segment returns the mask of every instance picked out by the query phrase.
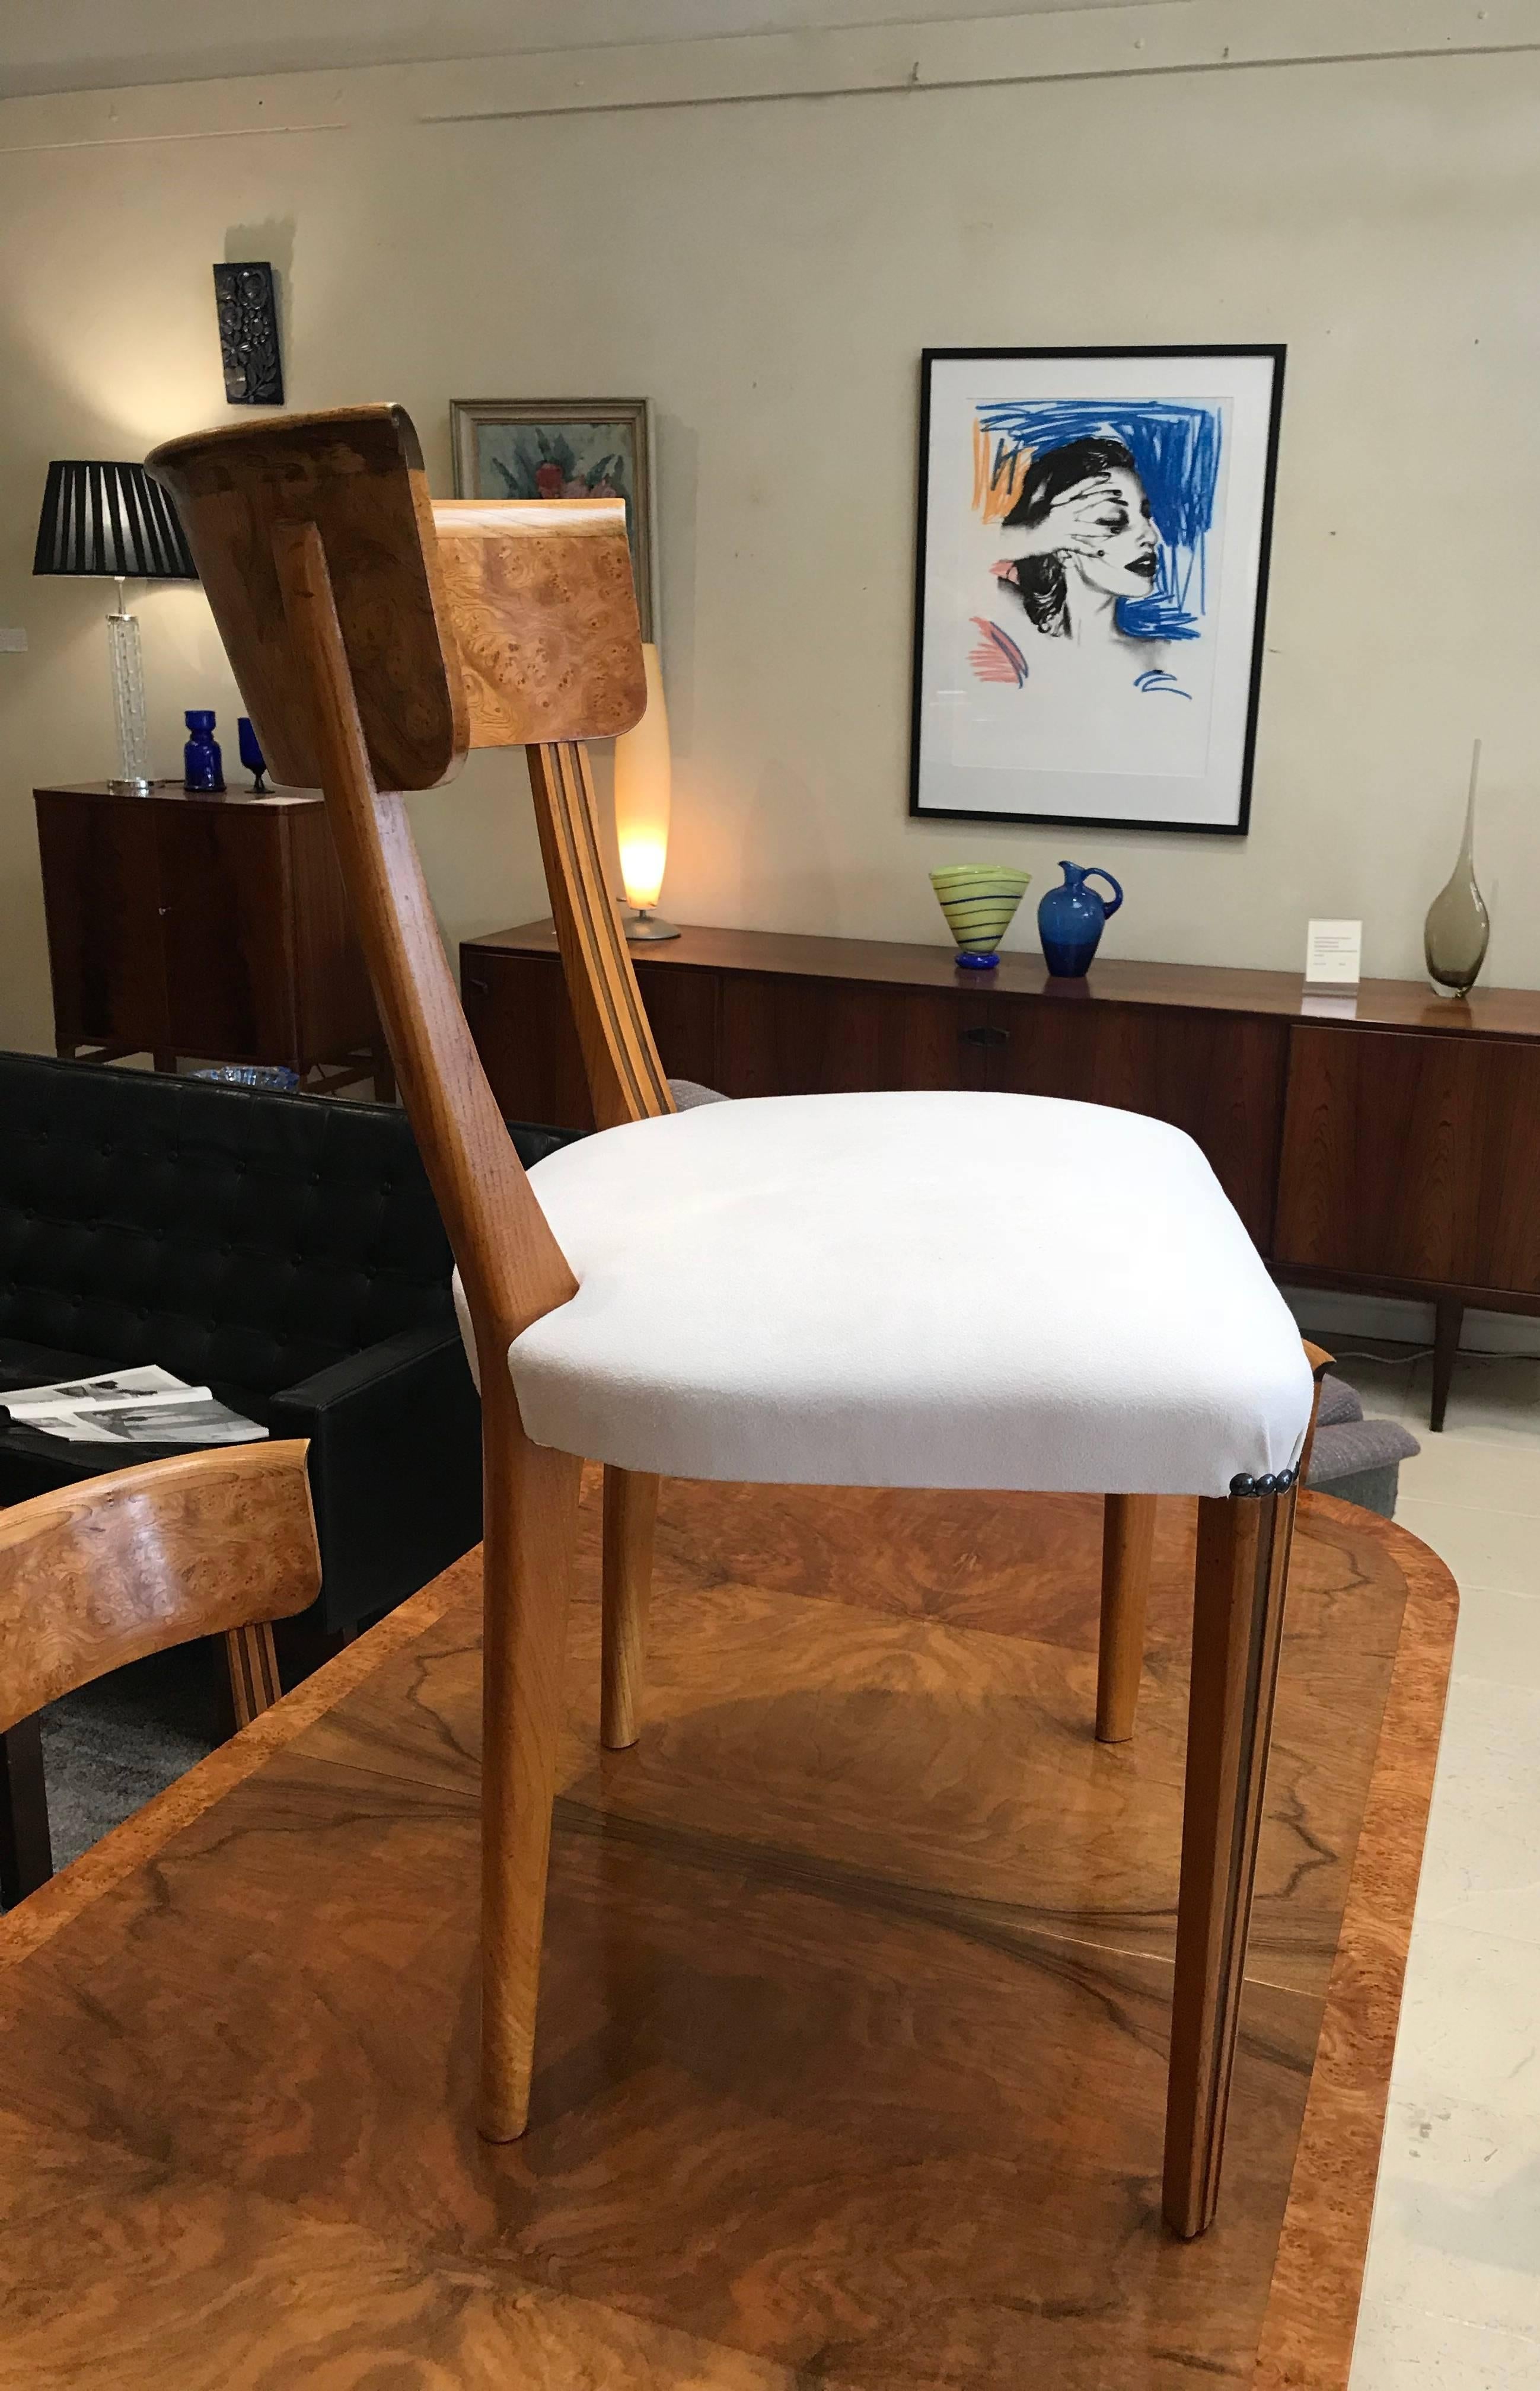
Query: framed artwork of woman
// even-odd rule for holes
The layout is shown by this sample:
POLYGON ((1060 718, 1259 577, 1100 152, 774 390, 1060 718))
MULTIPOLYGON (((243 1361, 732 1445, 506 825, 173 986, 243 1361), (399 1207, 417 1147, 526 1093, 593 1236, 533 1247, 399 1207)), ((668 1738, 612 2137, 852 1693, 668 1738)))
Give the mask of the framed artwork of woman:
POLYGON ((923 362, 910 812, 918 815, 1243 834, 1248 830, 1284 357, 1281 345, 1206 348, 926 350, 923 362))

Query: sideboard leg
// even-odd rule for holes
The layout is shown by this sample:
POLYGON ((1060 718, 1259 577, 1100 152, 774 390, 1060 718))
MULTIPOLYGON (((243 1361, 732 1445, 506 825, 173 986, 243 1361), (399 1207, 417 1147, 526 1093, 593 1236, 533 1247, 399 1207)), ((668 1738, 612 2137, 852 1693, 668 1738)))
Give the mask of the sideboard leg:
POLYGON ((1462 1301, 1453 1297, 1438 1297, 1435 1303, 1435 1332, 1430 1426, 1432 1431, 1441 1432, 1444 1426, 1446 1407, 1462 1332, 1465 1307, 1462 1301))

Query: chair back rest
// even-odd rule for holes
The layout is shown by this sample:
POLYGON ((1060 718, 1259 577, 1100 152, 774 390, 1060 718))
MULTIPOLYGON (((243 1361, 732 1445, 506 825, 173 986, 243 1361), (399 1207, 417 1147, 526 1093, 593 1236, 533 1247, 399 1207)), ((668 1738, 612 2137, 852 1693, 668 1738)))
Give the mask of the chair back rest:
POLYGON ((273 418, 166 443, 146 463, 152 477, 171 491, 249 714, 277 781, 293 787, 321 786, 324 777, 311 680, 280 587, 273 533, 280 525, 321 524, 361 733, 378 787, 407 792, 434 786, 459 769, 469 743, 468 714, 432 530, 431 503, 415 429, 402 408, 378 406, 301 416, 273 418))
POLYGON ((647 699, 624 501, 448 501, 432 505, 448 605, 461 658, 473 746, 524 743, 548 891, 598 1128, 672 1112, 674 1105, 646 1016, 616 906, 607 887, 586 739, 615 735, 638 722, 647 699))
POLYGON ((290 1616, 309 1607, 320 1589, 320 1562, 306 1475, 303 1440, 216 1449, 132 1467, 40 1495, 0 1513, 0 1732, 109 1670, 188 1640, 290 1616))
MULTIPOLYGON (((465 1285, 485 1385, 505 1377, 507 1343, 576 1288, 508 1138, 460 1010, 399 793, 431 786, 457 769, 470 743, 571 743, 629 727, 645 707, 645 680, 621 507, 598 501, 547 522, 538 508, 448 510, 446 576, 414 429, 401 408, 372 407, 193 435, 158 448, 147 467, 174 494, 233 668, 279 775, 319 782, 405 1099, 465 1285), (472 658, 469 699, 461 643, 472 658)), ((607 945, 602 919, 585 939, 573 926, 594 891, 560 876, 552 891, 570 987, 601 1047, 615 1027, 587 970, 589 949, 607 945)), ((602 879, 594 884, 643 1032, 646 1023, 602 879)), ((587 837, 597 865, 597 837, 587 775, 587 837)))

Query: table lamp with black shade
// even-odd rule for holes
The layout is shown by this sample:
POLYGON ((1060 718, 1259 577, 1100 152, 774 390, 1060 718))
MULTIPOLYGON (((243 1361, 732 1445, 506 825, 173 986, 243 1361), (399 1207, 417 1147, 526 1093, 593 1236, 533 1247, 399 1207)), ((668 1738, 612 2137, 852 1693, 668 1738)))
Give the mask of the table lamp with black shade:
POLYGON ((147 794, 152 785, 146 773, 146 717, 138 621, 124 607, 123 583, 128 577, 196 581, 198 575, 170 496, 137 463, 56 460, 49 465, 34 556, 33 574, 114 577, 118 586, 118 610, 107 617, 111 677, 120 747, 120 776, 110 785, 125 793, 147 794))

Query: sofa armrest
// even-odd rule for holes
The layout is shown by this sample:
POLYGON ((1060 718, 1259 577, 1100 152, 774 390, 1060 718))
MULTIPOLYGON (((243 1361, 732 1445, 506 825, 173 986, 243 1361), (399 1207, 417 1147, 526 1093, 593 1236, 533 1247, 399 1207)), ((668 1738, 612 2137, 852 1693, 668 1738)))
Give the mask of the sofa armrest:
POLYGON ((273 1436, 309 1439, 309 1474, 324 1570, 317 1622, 334 1631, 403 1600, 473 1545, 481 1535, 480 1408, 453 1315, 441 1324, 390 1338, 326 1369, 273 1398, 268 1421, 273 1436))

